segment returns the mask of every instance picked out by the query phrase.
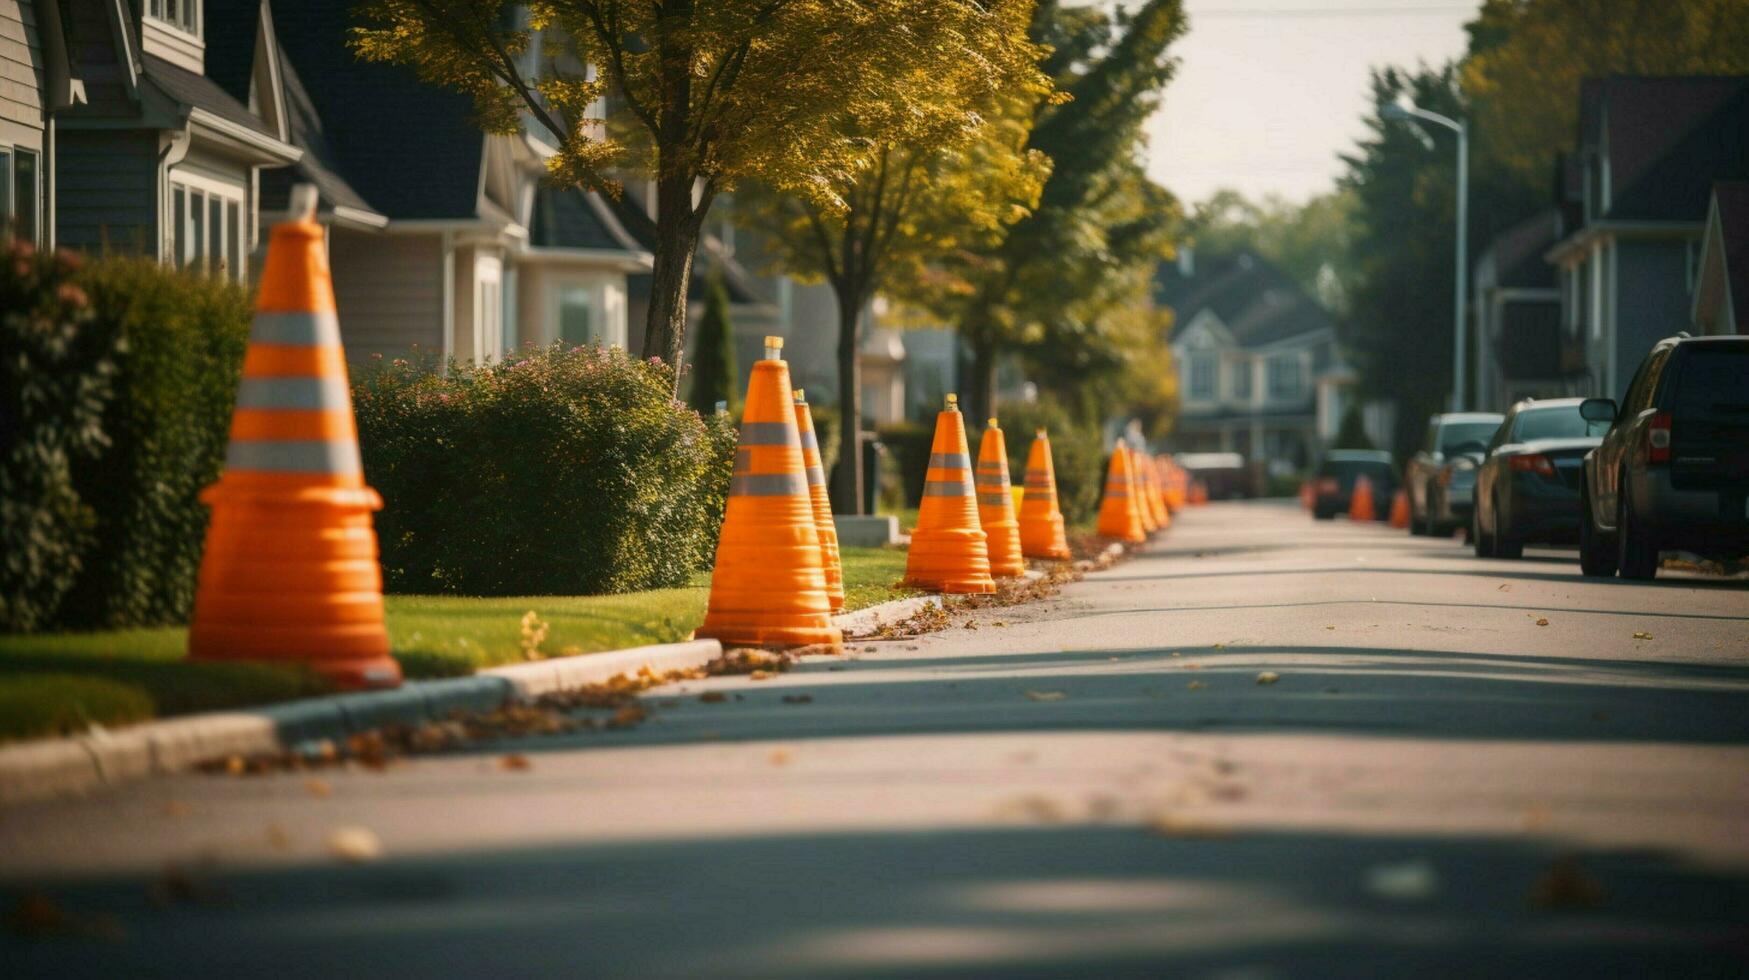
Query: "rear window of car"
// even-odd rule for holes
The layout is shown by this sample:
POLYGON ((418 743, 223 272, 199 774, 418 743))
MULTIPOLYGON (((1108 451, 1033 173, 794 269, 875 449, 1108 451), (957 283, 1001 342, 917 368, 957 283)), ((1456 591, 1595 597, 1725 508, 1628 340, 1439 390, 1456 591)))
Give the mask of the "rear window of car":
POLYGON ((1603 436, 1609 427, 1609 423, 1589 421, 1580 416, 1578 405, 1521 411, 1515 426, 1514 441, 1521 442, 1544 439, 1582 438, 1589 436, 1603 436))
POLYGON ((1668 407, 1677 417, 1706 417, 1733 416, 1749 420, 1749 343, 1685 345, 1677 371, 1666 385, 1668 407))
POLYGON ((1346 460, 1327 460, 1320 466, 1319 475, 1347 478, 1357 474, 1367 475, 1371 479, 1376 479, 1382 476, 1388 478, 1391 474, 1391 466, 1382 462, 1346 460))
POLYGON ((1446 424, 1441 430, 1439 448, 1442 453, 1449 453, 1456 447, 1465 443, 1475 442, 1486 446, 1499 426, 1499 422, 1459 422, 1446 424))

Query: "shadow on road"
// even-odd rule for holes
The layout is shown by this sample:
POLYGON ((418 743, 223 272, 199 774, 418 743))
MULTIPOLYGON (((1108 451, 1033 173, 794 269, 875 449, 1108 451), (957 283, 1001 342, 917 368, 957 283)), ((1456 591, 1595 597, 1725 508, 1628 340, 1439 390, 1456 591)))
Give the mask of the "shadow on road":
POLYGON ((1749 905, 1749 881, 1703 872, 1656 854, 1602 853, 1566 858, 1535 839, 1401 837, 1370 839, 1321 834, 1249 833, 1168 836, 1136 827, 1083 825, 961 831, 780 836, 536 849, 201 878, 198 901, 153 902, 148 880, 125 878, 56 888, 48 898, 72 915, 113 923, 113 940, 0 938, 14 976, 573 976, 610 977, 974 976, 995 977, 1322 976, 1740 976, 1748 930, 1738 912, 1749 905))

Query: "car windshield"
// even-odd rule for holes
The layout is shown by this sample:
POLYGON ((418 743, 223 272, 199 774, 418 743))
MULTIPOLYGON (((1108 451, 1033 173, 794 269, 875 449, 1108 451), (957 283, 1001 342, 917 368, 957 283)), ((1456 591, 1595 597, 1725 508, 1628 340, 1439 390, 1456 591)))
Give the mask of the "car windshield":
POLYGON ((1498 421, 1480 422, 1452 422, 1441 429, 1439 450, 1443 453, 1450 453, 1457 447, 1466 443, 1487 444, 1499 426, 1498 421))
POLYGON ((1518 415, 1515 427, 1515 441, 1522 442, 1545 439, 1583 438, 1590 436, 1601 436, 1609 429, 1609 423, 1588 421, 1581 416, 1578 405, 1525 410, 1518 415))
POLYGON ((1733 417, 1749 419, 1749 344, 1694 345, 1685 351, 1678 376, 1673 381, 1669 407, 1678 417, 1733 417))

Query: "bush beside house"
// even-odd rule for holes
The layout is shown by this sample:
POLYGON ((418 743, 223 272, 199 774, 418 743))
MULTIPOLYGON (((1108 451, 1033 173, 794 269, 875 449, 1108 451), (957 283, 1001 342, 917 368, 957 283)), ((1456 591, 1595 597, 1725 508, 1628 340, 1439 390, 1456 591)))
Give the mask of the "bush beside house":
POLYGON ((1017 484, 1023 481, 1027 456, 1037 429, 1046 428, 1049 436, 1060 508, 1068 525, 1089 525, 1096 519, 1105 475, 1103 437, 1098 427, 1077 423, 1054 400, 1043 399, 1031 403, 1020 402, 999 404, 997 415, 1004 432, 1009 455, 1011 479, 1017 484))
POLYGON ((672 370, 655 362, 636 361, 616 349, 551 347, 526 350, 497 363, 475 366, 452 364, 444 375, 407 360, 377 361, 355 381, 354 395, 367 481, 383 495, 386 507, 377 517, 386 587, 395 592, 480 595, 589 594, 678 586, 711 562, 732 465, 735 433, 729 417, 701 416, 672 400, 672 370))

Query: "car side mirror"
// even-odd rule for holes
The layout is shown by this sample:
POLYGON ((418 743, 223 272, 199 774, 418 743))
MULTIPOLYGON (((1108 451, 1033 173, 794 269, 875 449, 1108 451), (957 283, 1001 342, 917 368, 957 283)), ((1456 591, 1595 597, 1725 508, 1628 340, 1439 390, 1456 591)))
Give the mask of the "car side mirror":
POLYGON ((1589 398, 1582 402, 1579 409, 1582 418, 1591 422, 1613 423, 1617 419, 1618 411, 1616 403, 1613 399, 1603 398, 1589 398))

